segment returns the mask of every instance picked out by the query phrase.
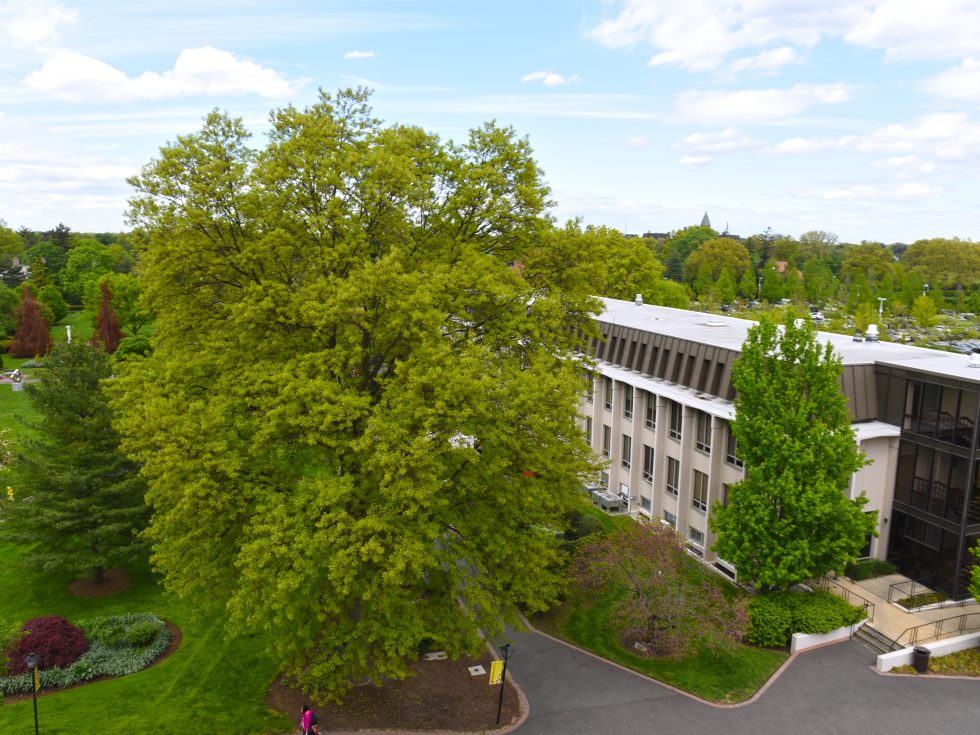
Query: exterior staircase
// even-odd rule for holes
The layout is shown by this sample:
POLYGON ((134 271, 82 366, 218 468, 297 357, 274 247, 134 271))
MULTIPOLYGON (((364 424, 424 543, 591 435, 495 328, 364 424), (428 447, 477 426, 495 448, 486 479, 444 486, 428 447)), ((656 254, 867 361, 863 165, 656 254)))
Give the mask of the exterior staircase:
POLYGON ((860 640, 863 644, 877 655, 890 652, 893 639, 886 635, 880 632, 869 623, 864 625, 854 633, 854 638, 860 640))

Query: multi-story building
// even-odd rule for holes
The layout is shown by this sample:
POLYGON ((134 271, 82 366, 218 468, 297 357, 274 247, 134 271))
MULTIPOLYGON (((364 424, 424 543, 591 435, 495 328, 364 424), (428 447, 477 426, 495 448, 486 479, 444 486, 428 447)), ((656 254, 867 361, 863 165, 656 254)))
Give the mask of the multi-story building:
MULTIPOLYGON (((594 342, 595 381, 583 401, 583 426, 594 449, 610 461, 601 481, 621 496, 629 512, 668 523, 687 539, 690 549, 730 577, 738 570, 709 550, 715 540, 706 521, 713 502, 725 502, 728 487, 742 478, 744 470, 729 425, 734 413, 731 371, 752 321, 604 298, 604 312, 597 318, 604 340, 594 342)), ((870 499, 866 511, 878 511, 879 537, 869 539, 865 555, 895 562, 903 573, 958 598, 965 597, 969 570, 974 562, 969 552, 980 538, 980 460, 977 431, 980 389, 980 358, 891 343, 856 340, 848 336, 819 332, 819 340, 831 343, 844 364, 840 387, 848 400, 856 441, 871 463, 854 474, 848 492, 852 498, 864 491, 870 499)))

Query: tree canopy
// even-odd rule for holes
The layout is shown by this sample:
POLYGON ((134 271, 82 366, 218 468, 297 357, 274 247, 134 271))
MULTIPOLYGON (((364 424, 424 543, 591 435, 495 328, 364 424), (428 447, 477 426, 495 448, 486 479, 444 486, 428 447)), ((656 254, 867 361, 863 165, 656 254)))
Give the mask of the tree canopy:
POLYGON ((839 385, 842 364, 829 343, 821 346, 811 325, 787 310, 783 325, 767 317, 751 328, 732 372, 736 414, 731 426, 745 470, 745 478, 730 487, 727 506, 715 505, 708 520, 718 537, 714 551, 738 568, 739 578, 761 588, 783 588, 842 567, 855 559, 876 527, 874 514, 862 512, 867 499, 863 493, 851 500, 847 495, 852 474, 866 462, 855 443, 846 401, 839 385))
POLYGON ((564 584, 556 532, 579 499, 580 475, 596 469, 575 417, 584 371, 575 358, 592 335, 596 304, 583 290, 562 288, 561 274, 537 254, 550 230, 548 193, 527 141, 492 122, 472 131, 465 143, 446 143, 417 127, 383 126, 371 116, 367 92, 346 90, 302 110, 289 107, 272 112, 268 145, 254 151, 241 121, 214 111, 198 133, 180 137, 132 179, 131 218, 146 234, 139 266, 145 302, 156 315, 152 354, 123 364, 114 389, 127 451, 142 462, 150 487, 152 559, 171 590, 228 608, 233 632, 269 631, 273 652, 309 694, 339 695, 361 678, 402 677, 425 639, 454 654, 480 648, 479 630, 495 635, 523 606, 536 611, 556 602, 564 584))

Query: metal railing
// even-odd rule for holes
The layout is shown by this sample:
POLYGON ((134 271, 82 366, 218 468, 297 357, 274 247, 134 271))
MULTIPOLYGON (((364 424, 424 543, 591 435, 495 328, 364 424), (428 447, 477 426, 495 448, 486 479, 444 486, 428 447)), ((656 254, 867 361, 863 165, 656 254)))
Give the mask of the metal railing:
MULTIPOLYGON (((907 598, 913 598, 917 595, 922 594, 926 594, 936 592, 933 588, 925 583, 925 579, 919 579, 899 583, 891 584, 888 589, 887 601, 891 603, 907 598)), ((908 612, 912 612, 914 608, 909 608, 899 605, 908 612)))
POLYGON ((817 586, 824 591, 830 592, 842 598, 848 603, 857 607, 862 607, 870 623, 873 622, 875 613, 875 604, 869 600, 861 596, 833 580, 825 576, 817 579, 817 586))
POLYGON ((890 645, 890 650, 894 651, 915 645, 920 641, 933 640, 974 631, 980 629, 980 612, 973 612, 922 624, 908 628, 893 640, 890 645))

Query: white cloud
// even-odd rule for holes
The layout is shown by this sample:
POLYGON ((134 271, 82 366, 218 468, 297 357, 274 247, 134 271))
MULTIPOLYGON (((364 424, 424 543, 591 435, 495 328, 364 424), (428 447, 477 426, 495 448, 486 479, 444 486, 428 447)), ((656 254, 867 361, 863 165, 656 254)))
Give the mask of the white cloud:
POLYGON ((537 71, 528 74, 522 77, 521 81, 525 83, 539 81, 548 86, 559 86, 577 82, 580 78, 576 75, 572 75, 567 77, 553 72, 545 71, 537 71))
POLYGON ((713 160, 710 156, 702 155, 688 155, 680 158, 679 161, 682 165, 694 168, 697 167, 702 167, 708 164, 713 160))
POLYGON ((778 48, 767 50, 753 56, 739 58, 730 65, 729 70, 735 73, 750 71, 772 72, 784 66, 800 62, 799 54, 791 47, 783 46, 778 48))
POLYGON ((956 99, 970 101, 980 101, 980 62, 975 58, 971 57, 963 60, 961 64, 926 80, 921 87, 926 91, 946 99, 956 99))
POLYGON ((651 66, 675 66, 692 71, 716 70, 732 55, 751 50, 764 49, 755 56, 736 60, 733 71, 755 68, 754 64, 791 63, 795 49, 811 48, 825 38, 841 38, 854 45, 884 50, 888 59, 938 59, 970 56, 980 45, 980 4, 973 0, 861 0, 821 0, 815 3, 798 0, 636 0, 620 0, 608 3, 612 14, 593 25, 586 35, 607 47, 618 48, 646 45, 654 51, 648 62, 651 66), (771 51, 763 50, 776 45, 782 47, 771 51))
POLYGON ((969 156, 980 157, 980 124, 971 120, 966 113, 934 113, 921 117, 912 125, 894 124, 883 127, 859 138, 855 144, 858 151, 871 153, 930 154, 949 159, 959 159, 969 156))
POLYGON ((916 182, 910 182, 897 186, 884 186, 864 184, 856 184, 849 186, 826 190, 816 190, 804 193, 829 201, 848 200, 883 201, 887 202, 896 198, 911 199, 919 199, 934 198, 943 192, 943 187, 924 184, 916 182))
POLYGON ((369 51, 353 50, 344 54, 344 58, 349 60, 354 59, 358 59, 375 58, 378 54, 374 51, 369 51))
POLYGON ((872 164, 874 167, 891 171, 898 177, 915 175, 922 173, 932 173, 936 168, 935 162, 927 161, 922 161, 917 155, 909 155, 905 156, 896 156, 884 159, 875 160, 872 164))
POLYGON ((720 153, 759 148, 762 143, 738 132, 735 128, 730 127, 721 131, 712 133, 692 133, 674 145, 675 149, 693 152, 708 153, 720 153))
POLYGON ((626 140, 627 147, 638 150, 645 149, 649 146, 649 140, 644 136, 635 136, 626 140))
POLYGON ((306 80, 289 80, 284 75, 250 61, 238 59, 231 53, 210 47, 182 50, 172 69, 161 73, 147 71, 138 77, 131 77, 107 63, 73 51, 61 50, 50 58, 41 69, 30 74, 24 81, 29 87, 58 98, 74 102, 89 101, 123 101, 145 99, 158 99, 198 95, 238 95, 253 94, 273 98, 285 97, 295 93, 306 80))
POLYGON ((706 124, 732 122, 764 122, 797 114, 816 104, 837 104, 847 101, 850 96, 849 86, 843 83, 824 85, 798 84, 786 89, 749 89, 733 91, 715 90, 692 90, 679 93, 675 100, 675 115, 682 120, 695 121, 706 124))
POLYGON ((60 37, 61 27, 75 23, 79 17, 75 10, 47 0, 31 0, 27 2, 17 0, 0 3, 0 39, 15 47, 43 49, 56 42, 60 37))
POLYGON ((955 58, 973 55, 980 46, 980 5, 974 0, 933 0, 926 2, 919 0, 879 0, 862 7, 859 20, 845 35, 846 40, 857 45, 884 50, 887 58, 894 60, 955 58))
POLYGON ((770 148, 769 152, 774 155, 787 155, 816 153, 821 151, 844 148, 856 140, 858 136, 846 136, 839 138, 806 138, 798 137, 785 140, 770 148))

